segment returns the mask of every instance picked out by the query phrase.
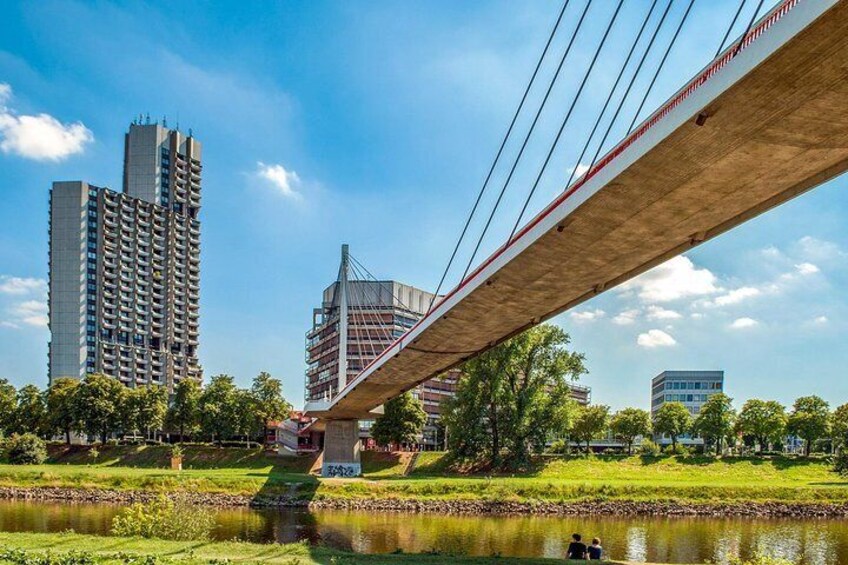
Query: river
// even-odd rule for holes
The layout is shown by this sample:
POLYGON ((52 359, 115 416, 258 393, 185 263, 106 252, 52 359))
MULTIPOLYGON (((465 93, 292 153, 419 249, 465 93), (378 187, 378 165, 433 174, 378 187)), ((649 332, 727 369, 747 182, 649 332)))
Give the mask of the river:
MULTIPOLYGON (((796 563, 818 565, 848 563, 848 522, 841 520, 793 520, 789 519, 600 517, 500 516, 463 516, 290 509, 260 510, 241 508, 215 510, 218 524, 214 537, 221 540, 238 539, 259 542, 292 542, 302 540, 356 552, 371 553, 436 551, 449 554, 560 557, 571 534, 577 531, 587 538, 600 536, 608 558, 659 563, 725 563, 733 556, 748 558, 760 553, 782 557, 796 563)), ((48 503, 25 501, 0 501, 0 531, 57 532, 67 530, 92 534, 108 535, 112 518, 121 508, 115 505, 76 503, 48 503)))

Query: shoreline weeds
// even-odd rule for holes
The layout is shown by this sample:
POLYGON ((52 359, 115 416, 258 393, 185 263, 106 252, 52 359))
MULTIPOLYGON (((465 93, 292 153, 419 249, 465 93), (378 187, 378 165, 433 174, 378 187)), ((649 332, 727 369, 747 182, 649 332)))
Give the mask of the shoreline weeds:
POLYGON ((0 487, 0 500, 57 501, 79 503, 127 504, 151 500, 163 494, 199 506, 273 508, 290 508, 449 514, 484 515, 572 515, 704 517, 795 518, 848 518, 848 503, 757 501, 715 502, 693 503, 669 501, 648 501, 622 500, 561 502, 531 501, 450 500, 399 498, 335 498, 322 495, 310 500, 302 497, 277 495, 243 495, 178 491, 164 493, 155 491, 95 489, 67 487, 0 487))

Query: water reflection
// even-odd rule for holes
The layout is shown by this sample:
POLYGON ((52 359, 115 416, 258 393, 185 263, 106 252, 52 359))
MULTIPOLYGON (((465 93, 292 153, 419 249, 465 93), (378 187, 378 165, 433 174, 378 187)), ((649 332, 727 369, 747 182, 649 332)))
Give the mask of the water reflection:
MULTIPOLYGON (((848 562, 848 522, 838 520, 770 520, 679 518, 548 517, 544 516, 486 517, 329 511, 311 512, 295 509, 279 511, 243 509, 218 510, 216 539, 236 539, 259 542, 291 542, 303 540, 357 552, 385 553, 400 549, 406 552, 438 551, 444 554, 561 557, 572 533, 578 532, 588 539, 596 535, 602 539, 608 557, 636 562, 645 561, 660 563, 727 563, 734 557, 750 558, 756 554, 778 556, 804 565, 828 565, 848 562)), ((59 504, 4 500, 0 504, 0 531, 61 531, 71 529, 81 533, 108 534, 112 518, 121 508, 113 505, 59 504)))

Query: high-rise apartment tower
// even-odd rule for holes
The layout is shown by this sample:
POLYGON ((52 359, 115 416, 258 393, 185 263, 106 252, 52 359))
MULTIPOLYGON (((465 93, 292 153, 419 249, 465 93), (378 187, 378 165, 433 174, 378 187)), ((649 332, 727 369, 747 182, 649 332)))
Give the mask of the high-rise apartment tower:
POLYGON ((132 123, 125 139, 123 193, 77 181, 54 183, 50 195, 50 319, 49 378, 69 377, 80 378, 93 371, 116 377, 127 386, 156 384, 171 387, 184 378, 201 379, 202 371, 198 361, 199 322, 201 145, 194 137, 160 125, 132 123))

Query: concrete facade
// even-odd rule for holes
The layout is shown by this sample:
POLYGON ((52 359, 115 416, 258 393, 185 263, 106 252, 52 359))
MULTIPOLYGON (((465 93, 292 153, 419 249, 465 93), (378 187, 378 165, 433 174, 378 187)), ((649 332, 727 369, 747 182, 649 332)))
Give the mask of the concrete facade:
POLYGON ((305 408, 310 415, 326 418, 357 418, 389 399, 528 328, 584 302, 811 189, 848 169, 848 11, 848 3, 826 0, 782 3, 753 26, 743 47, 724 52, 528 224, 454 289, 416 326, 390 346, 377 361, 365 370, 331 403, 311 403, 305 408))
POLYGON ((50 263, 50 380, 61 377, 82 378, 86 373, 98 372, 115 377, 128 386, 151 384, 166 386, 170 391, 181 378, 202 379, 197 353, 199 337, 200 222, 197 217, 200 207, 200 143, 155 124, 132 124, 127 135, 124 193, 79 182, 57 182, 51 190, 50 263))
MULTIPOLYGON (((688 409, 693 418, 699 414, 701 408, 710 396, 724 391, 724 371, 664 371, 652 379, 651 390, 651 413, 652 419, 665 403, 672 402, 680 402, 688 409)), ((701 445, 703 441, 699 438, 694 438, 688 435, 680 438, 680 443, 685 444, 701 445)), ((655 436, 655 441, 662 445, 671 444, 671 439, 664 436, 655 436)))
POLYGON ((353 477, 361 475, 361 443, 359 435, 359 422, 355 420, 336 420, 327 423, 325 430, 325 438, 322 467, 322 477, 353 477))

